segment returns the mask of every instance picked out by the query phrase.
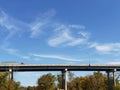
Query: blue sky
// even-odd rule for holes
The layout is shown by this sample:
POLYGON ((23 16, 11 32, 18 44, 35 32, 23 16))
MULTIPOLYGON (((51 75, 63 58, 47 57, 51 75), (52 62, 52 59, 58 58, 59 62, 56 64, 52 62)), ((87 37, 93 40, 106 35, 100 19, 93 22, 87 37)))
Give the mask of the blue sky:
MULTIPOLYGON (((119 59, 120 53, 120 1, 118 0, 61 0, 23 0, 1 0, 0 3, 0 62, 5 62, 14 61, 19 63, 23 62, 29 64, 85 64, 111 64, 120 63, 119 59)), ((18 80, 21 80, 23 85, 29 85, 22 79, 16 77, 22 77, 24 73, 16 73, 14 77, 18 80)), ((35 72, 30 75, 37 75, 36 79, 40 74, 35 72)), ((29 80, 30 76, 26 76, 28 80, 29 80)), ((29 84, 35 84, 34 81, 29 84)))

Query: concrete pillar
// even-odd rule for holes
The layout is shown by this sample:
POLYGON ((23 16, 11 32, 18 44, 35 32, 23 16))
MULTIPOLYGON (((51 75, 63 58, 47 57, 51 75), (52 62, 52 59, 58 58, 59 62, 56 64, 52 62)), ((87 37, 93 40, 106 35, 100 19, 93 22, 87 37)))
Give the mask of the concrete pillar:
POLYGON ((13 80, 13 73, 12 69, 9 69, 9 80, 13 80))
POLYGON ((63 90, 67 90, 67 84, 66 75, 67 69, 63 69, 65 70, 62 70, 62 88, 63 90))
POLYGON ((10 87, 12 87, 13 75, 13 71, 10 67, 9 72, 9 83, 8 90, 12 90, 12 88, 10 87))
POLYGON ((110 71, 105 71, 107 72, 107 76, 108 86, 108 90, 112 90, 110 82, 110 71))
POLYGON ((112 69, 114 70, 108 70, 107 73, 108 85, 108 90, 113 90, 116 85, 115 76, 114 72, 115 74, 116 70, 117 69, 112 69), (112 75, 114 77, 110 78, 110 73, 114 74, 112 75))
POLYGON ((113 82, 114 88, 116 85, 115 74, 116 70, 115 68, 113 71, 113 82))

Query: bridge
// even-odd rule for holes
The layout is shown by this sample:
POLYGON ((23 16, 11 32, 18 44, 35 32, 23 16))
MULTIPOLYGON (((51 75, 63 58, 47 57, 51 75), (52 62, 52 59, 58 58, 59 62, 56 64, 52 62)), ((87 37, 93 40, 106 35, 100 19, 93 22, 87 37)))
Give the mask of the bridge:
POLYGON ((11 64, 0 64, 0 71, 9 71, 9 69, 13 69, 11 70, 15 72, 24 71, 61 71, 65 69, 67 69, 69 71, 108 71, 116 69, 118 71, 120 71, 120 64, 13 64, 9 63, 11 64))
POLYGON ((0 67, 0 71, 7 71, 11 72, 11 79, 13 79, 13 72, 20 72, 35 71, 61 71, 62 73, 62 88, 63 90, 67 90, 66 74, 67 71, 105 71, 107 72, 108 82, 108 90, 112 90, 110 84, 110 77, 109 73, 112 72, 113 74, 113 82, 115 86, 114 72, 116 71, 120 71, 120 64, 22 64, 14 63, 16 64, 12 63, 6 63, 8 64, 3 63, 3 65, 1 62, 0 67))

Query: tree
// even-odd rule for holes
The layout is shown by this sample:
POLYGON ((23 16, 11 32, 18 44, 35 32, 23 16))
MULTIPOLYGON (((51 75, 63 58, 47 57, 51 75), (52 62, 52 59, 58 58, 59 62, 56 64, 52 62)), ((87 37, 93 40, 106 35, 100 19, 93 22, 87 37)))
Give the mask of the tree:
POLYGON ((55 90, 56 86, 55 84, 56 78, 55 76, 50 73, 47 74, 42 76, 38 79, 38 90, 55 90))
POLYGON ((27 90, 36 90, 36 87, 34 87, 28 86, 27 90))
POLYGON ((68 82, 68 90, 81 90, 81 78, 77 77, 75 78, 70 82, 68 82))
POLYGON ((94 72, 94 74, 89 76, 79 77, 74 78, 71 82, 68 83, 68 90, 107 90, 107 80, 106 76, 99 72, 94 72))
POLYGON ((57 86, 58 88, 62 88, 62 75, 60 74, 61 75, 57 75, 57 83, 58 81, 57 86))
POLYGON ((20 82, 16 82, 13 80, 9 80, 8 78, 9 72, 0 72, 0 90, 19 90, 20 86, 20 82))
POLYGON ((106 75, 105 77, 102 73, 98 72, 94 72, 94 74, 93 75, 84 77, 82 83, 81 81, 81 85, 83 89, 84 90, 85 87, 85 90, 87 89, 88 90, 107 90, 107 80, 106 75))
POLYGON ((9 84, 7 79, 8 73, 9 72, 0 72, 0 90, 7 90, 8 88, 8 84, 9 84))

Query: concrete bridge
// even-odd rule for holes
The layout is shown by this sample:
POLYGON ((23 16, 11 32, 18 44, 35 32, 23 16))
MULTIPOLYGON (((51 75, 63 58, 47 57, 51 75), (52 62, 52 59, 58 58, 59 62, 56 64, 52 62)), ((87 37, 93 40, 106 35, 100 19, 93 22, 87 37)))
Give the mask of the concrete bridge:
POLYGON ((112 90, 110 84, 110 77, 109 73, 112 72, 113 74, 113 82, 115 86, 114 72, 116 71, 120 71, 120 64, 26 64, 10 63, 1 63, 0 66, 0 71, 7 71, 11 72, 10 76, 12 80, 13 78, 13 72, 21 72, 36 71, 61 71, 62 73, 62 88, 63 90, 67 90, 66 74, 67 71, 105 71, 107 72, 108 82, 108 90, 112 90))
POLYGON ((16 72, 23 71, 61 71, 65 69, 67 69, 69 71, 108 71, 116 69, 118 71, 120 71, 120 64, 19 64, 15 63, 17 64, 7 63, 8 64, 4 63, 2 64, 0 64, 0 71, 9 71, 9 69, 11 69, 16 72))

